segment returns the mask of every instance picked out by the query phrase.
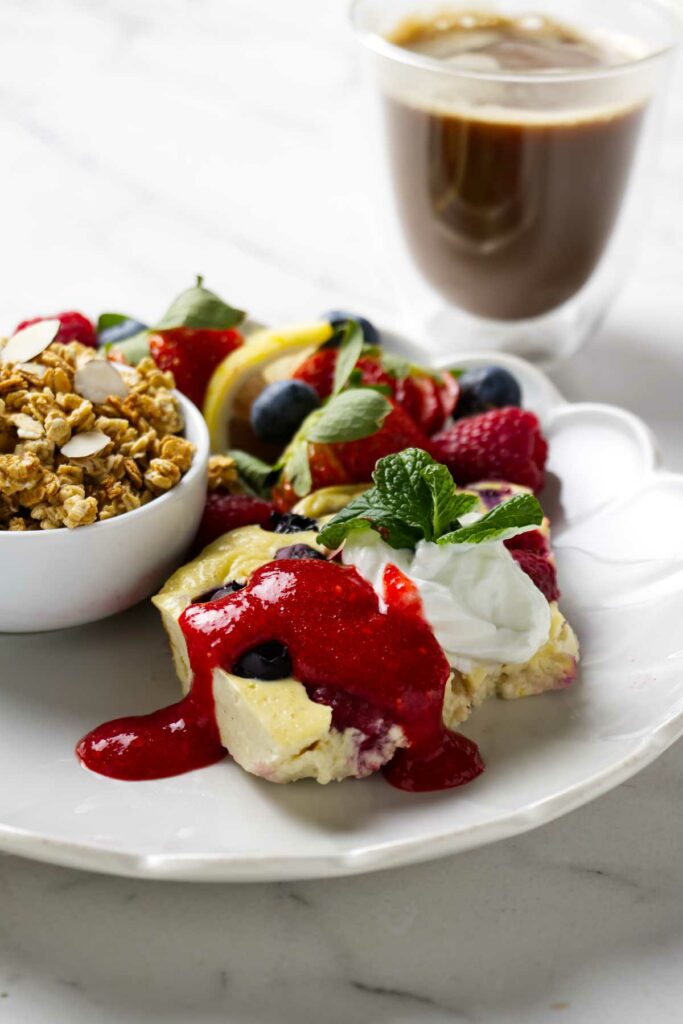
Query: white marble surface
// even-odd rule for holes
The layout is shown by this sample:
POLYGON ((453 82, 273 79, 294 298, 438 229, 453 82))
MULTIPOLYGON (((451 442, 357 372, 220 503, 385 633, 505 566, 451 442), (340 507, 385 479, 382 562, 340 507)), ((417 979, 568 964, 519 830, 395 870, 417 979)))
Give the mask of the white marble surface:
MULTIPOLYGON (((258 1024, 363 1019, 381 1024, 469 1021, 490 1024, 677 1022, 683 1001, 683 821, 680 804, 683 746, 679 745, 643 774, 587 808, 526 837, 423 867, 340 881, 250 886, 195 886, 110 879, 6 858, 0 859, 0 1023, 5 1024, 151 1024, 155 1022, 258 1024)), ((302 318, 343 303, 392 321, 398 319, 390 253, 383 251, 366 191, 367 151, 361 129, 364 99, 339 0, 6 0, 0 11, 0 93, 2 268, 1 321, 8 327, 22 315, 65 307, 120 308, 153 317, 197 270, 226 296, 267 318, 302 318)), ((683 75, 674 84, 653 218, 627 287, 598 339, 554 375, 569 397, 615 401, 637 411, 655 428, 668 463, 682 469, 683 309, 682 265, 683 75)))

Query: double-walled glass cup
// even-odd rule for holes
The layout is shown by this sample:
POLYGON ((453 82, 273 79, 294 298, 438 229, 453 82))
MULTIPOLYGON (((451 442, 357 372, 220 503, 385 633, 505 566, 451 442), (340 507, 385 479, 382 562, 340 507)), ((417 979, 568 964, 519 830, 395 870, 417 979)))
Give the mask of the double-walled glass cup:
MULTIPOLYGON (((548 363, 569 355, 597 328, 638 249, 656 151, 661 99, 679 34, 680 18, 675 0, 544 0, 541 14, 617 51, 617 61, 595 67, 534 71, 451 63, 391 43, 390 36, 407 17, 430 19, 444 13, 444 5, 422 0, 354 0, 351 19, 368 54, 373 75, 379 87, 393 192, 404 241, 427 289, 415 280, 399 289, 409 306, 420 308, 422 324, 437 348, 499 349, 548 363)), ((507 0, 499 13, 514 18, 530 14, 529 0, 507 0)), ((470 3, 462 10, 491 12, 491 7, 470 3)))

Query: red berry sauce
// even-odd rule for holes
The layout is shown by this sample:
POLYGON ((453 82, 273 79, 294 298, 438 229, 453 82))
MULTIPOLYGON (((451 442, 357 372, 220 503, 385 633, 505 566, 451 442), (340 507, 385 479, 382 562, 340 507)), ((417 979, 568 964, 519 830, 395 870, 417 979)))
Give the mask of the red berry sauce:
POLYGON ((447 730, 441 721, 444 690, 451 670, 430 628, 402 588, 399 601, 388 600, 384 611, 372 587, 351 567, 321 560, 280 560, 257 569, 244 589, 212 603, 188 606, 180 620, 194 674, 191 694, 180 704, 150 716, 122 720, 99 727, 81 741, 76 751, 87 768, 117 778, 157 778, 211 763, 219 757, 213 702, 212 673, 217 666, 229 671, 246 650, 275 639, 288 647, 294 676, 306 686, 314 699, 330 705, 341 727, 377 722, 377 730, 394 723, 402 727, 410 744, 409 749, 399 751, 384 772, 393 786, 410 791, 440 790, 470 782, 484 769, 476 744, 447 730))

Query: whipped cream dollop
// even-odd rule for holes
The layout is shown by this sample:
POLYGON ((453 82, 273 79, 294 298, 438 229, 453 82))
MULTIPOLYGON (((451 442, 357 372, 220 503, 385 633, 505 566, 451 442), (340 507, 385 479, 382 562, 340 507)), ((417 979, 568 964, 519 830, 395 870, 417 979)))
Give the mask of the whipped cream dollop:
POLYGON ((343 563, 353 566, 373 586, 380 599, 384 600, 384 570, 392 563, 413 581, 421 597, 424 615, 453 667, 467 673, 477 663, 523 664, 532 658, 550 637, 551 613, 547 599, 518 565, 502 541, 474 544, 439 544, 420 540, 415 551, 393 549, 372 529, 349 536, 342 551, 343 563))

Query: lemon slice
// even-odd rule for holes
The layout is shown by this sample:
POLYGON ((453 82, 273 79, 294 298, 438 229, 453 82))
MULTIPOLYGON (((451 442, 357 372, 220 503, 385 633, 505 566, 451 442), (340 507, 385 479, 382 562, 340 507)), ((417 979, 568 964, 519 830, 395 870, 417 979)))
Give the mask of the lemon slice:
POLYGON ((307 355, 332 337, 333 329, 328 322, 323 321, 278 329, 265 329, 257 331, 248 338, 244 345, 227 356, 214 372, 209 382, 203 408, 203 413, 209 429, 212 451, 220 452, 230 448, 241 448, 264 458, 275 457, 279 454, 260 444, 251 430, 249 416, 252 402, 264 387, 275 380, 287 378, 307 355))

